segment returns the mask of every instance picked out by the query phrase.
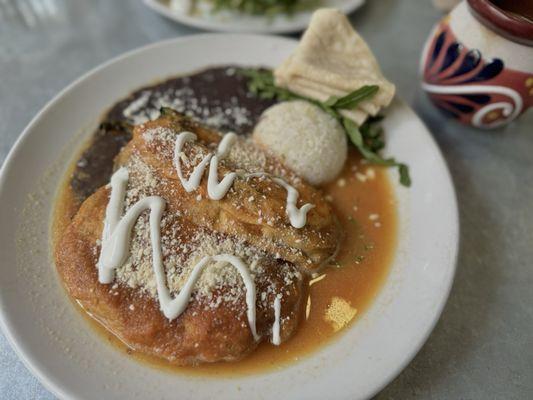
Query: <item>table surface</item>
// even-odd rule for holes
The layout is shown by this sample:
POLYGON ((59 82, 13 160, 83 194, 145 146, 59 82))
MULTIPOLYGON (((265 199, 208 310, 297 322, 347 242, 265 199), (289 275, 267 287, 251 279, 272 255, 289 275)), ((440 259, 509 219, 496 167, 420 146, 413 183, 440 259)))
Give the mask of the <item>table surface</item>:
MULTIPOLYGON (((430 105, 419 87, 418 64, 422 46, 432 26, 442 16, 427 0, 371 0, 351 17, 352 22, 368 41, 380 62, 386 76, 396 83, 401 96, 411 104, 433 133, 447 160, 457 191, 461 222, 461 238, 457 273, 451 295, 440 321, 424 347, 400 376, 378 395, 377 399, 523 399, 533 397, 533 272, 530 267, 533 253, 533 167, 533 116, 531 112, 503 130, 487 133, 466 128, 446 119, 430 105)), ((16 19, 0 22, 0 163, 4 159, 20 133, 34 115, 61 89, 84 72, 125 51, 159 40, 199 32, 160 18, 138 0, 122 1, 47 0, 46 4, 56 7, 55 18, 32 21, 30 17, 25 24, 16 19)), ((54 399, 26 369, 0 333, 0 399, 54 399)))

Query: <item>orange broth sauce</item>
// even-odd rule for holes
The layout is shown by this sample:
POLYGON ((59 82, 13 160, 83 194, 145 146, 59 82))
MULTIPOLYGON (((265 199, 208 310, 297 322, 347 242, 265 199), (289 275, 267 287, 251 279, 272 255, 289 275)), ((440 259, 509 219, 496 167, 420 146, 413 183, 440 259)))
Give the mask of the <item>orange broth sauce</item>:
MULTIPOLYGON (((77 308, 97 333, 119 350, 141 362, 166 371, 192 375, 223 376, 236 376, 263 372, 282 368, 307 356, 336 338, 358 319, 373 300, 387 276, 396 246, 397 230, 396 202, 386 168, 364 165, 355 151, 351 151, 344 169, 337 180, 322 188, 332 204, 344 232, 344 236, 334 263, 310 279, 307 295, 303 305, 300 326, 294 336, 279 346, 264 342, 253 352, 242 360, 231 363, 218 363, 187 367, 175 366, 154 357, 138 353, 127 346, 88 314, 76 303, 77 308)), ((55 205, 53 232, 53 245, 55 245, 78 208, 66 178, 55 205)))

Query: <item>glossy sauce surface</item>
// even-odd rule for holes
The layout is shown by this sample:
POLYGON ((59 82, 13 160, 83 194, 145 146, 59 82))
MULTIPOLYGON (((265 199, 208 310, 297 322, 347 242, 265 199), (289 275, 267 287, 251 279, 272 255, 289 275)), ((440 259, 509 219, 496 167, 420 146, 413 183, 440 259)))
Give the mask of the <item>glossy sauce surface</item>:
MULTIPOLYGON (((397 226, 396 205, 386 170, 361 164, 358 156, 353 152, 343 172, 338 180, 324 187, 324 191, 329 195, 345 234, 336 260, 339 265, 329 266, 314 278, 310 279, 306 304, 302 305, 301 323, 295 336, 278 347, 267 343, 260 344, 258 349, 242 360, 235 363, 220 363, 190 367, 179 367, 133 352, 100 325, 91 320, 91 326, 121 351, 151 365, 180 373, 219 375, 237 375, 255 373, 284 366, 310 354, 336 337, 359 318, 375 297, 387 275, 396 245, 397 226), (368 167, 374 171, 375 177, 362 183, 355 174, 364 174, 368 167)), ((55 223, 55 237, 59 236, 77 209, 75 198, 69 185, 65 185, 57 204, 55 223)))

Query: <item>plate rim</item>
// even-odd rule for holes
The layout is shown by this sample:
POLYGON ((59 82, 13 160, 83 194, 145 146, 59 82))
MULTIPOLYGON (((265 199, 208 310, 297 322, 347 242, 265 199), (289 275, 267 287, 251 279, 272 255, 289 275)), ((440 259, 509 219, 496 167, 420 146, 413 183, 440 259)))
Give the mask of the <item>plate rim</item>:
MULTIPOLYGON (((168 19, 186 26, 204 30, 222 33, 261 34, 287 34, 301 32, 307 28, 309 20, 304 20, 300 21, 296 20, 292 23, 288 23, 280 26, 271 26, 261 25, 256 29, 241 27, 221 22, 211 21, 207 19, 192 16, 173 10, 162 4, 160 0, 142 0, 146 6, 158 14, 168 19)), ((347 0, 346 4, 336 8, 346 14, 350 14, 363 7, 367 0, 347 0)))
MULTIPOLYGON (((193 39, 207 39, 215 37, 254 38, 270 39, 292 43, 297 43, 297 39, 254 33, 201 33, 162 40, 124 52, 94 67, 67 85, 47 102, 28 123, 12 146, 0 169, 0 193, 5 190, 7 179, 7 173, 30 133, 41 119, 45 115, 65 96, 86 80, 97 74, 101 71, 114 64, 148 50, 169 45, 178 45, 193 39)), ((426 332, 421 336, 419 341, 404 358, 395 369, 391 369, 387 375, 383 375, 382 384, 376 386, 374 390, 369 393, 369 397, 376 395, 395 379, 407 366, 414 358, 425 344, 438 323, 449 298, 456 274, 460 243, 460 228, 457 195, 451 174, 442 152, 431 132, 424 122, 410 106, 397 95, 399 101, 423 127, 426 131, 428 139, 434 149, 439 162, 444 168, 446 182, 451 190, 449 194, 451 202, 450 207, 453 213, 451 226, 453 241, 450 248, 451 258, 448 263, 449 265, 446 286, 436 307, 431 321, 427 326, 426 332)), ((47 390, 61 398, 78 398, 75 394, 65 392, 62 388, 47 376, 45 368, 41 364, 39 360, 35 359, 22 343, 15 338, 4 313, 3 300, 0 295, 0 327, 11 347, 25 366, 39 381, 47 390)))

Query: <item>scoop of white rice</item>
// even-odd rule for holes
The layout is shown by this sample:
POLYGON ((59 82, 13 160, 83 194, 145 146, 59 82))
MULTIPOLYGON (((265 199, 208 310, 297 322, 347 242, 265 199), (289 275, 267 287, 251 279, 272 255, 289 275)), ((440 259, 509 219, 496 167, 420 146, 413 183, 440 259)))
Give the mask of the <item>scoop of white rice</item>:
POLYGON ((333 180, 340 172, 347 158, 347 141, 345 132, 338 121, 318 107, 308 102, 299 100, 279 103, 265 110, 254 130, 253 137, 258 144, 267 148, 281 159, 284 164, 312 184, 317 185, 333 180))

